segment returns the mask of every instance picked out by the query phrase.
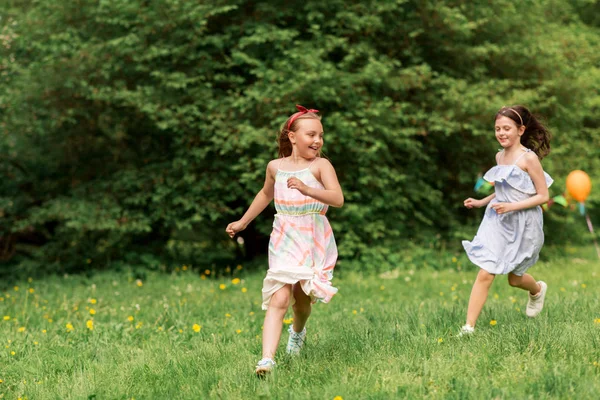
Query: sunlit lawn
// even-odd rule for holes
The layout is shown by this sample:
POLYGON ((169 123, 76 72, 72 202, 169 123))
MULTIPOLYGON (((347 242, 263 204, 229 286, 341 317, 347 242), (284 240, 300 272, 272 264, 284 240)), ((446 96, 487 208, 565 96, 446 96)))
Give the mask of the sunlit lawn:
MULTIPOLYGON (((600 263, 587 250, 585 258, 566 258, 538 264, 530 272, 550 285, 545 309, 539 318, 530 321, 525 315, 526 293, 508 286, 505 277, 497 277, 474 337, 461 339, 455 336, 462 323, 475 271, 460 256, 454 270, 411 269, 402 267, 378 276, 340 271, 333 282, 341 290, 330 304, 316 304, 308 326, 308 342, 299 359, 279 355, 277 372, 264 381, 253 376, 253 368, 260 355, 260 336, 264 312, 260 310, 260 294, 264 272, 246 273, 245 269, 235 269, 226 277, 202 276, 201 272, 187 268, 171 274, 149 273, 139 281, 133 273, 101 273, 90 279, 82 276, 57 277, 12 283, 0 293, 0 381, 0 397, 14 399, 193 399, 210 398, 335 399, 442 398, 446 399, 531 398, 599 399, 600 395, 600 263)), ((288 336, 283 333, 281 351, 288 336)))

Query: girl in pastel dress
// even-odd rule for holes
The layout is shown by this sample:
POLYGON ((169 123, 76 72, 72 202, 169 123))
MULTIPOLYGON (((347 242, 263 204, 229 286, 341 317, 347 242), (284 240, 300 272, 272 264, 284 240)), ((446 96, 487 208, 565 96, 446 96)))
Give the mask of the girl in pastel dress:
POLYGON ((544 243, 542 205, 549 200, 548 188, 553 182, 552 178, 543 171, 540 160, 550 152, 550 133, 523 105, 501 108, 496 115, 495 124, 495 135, 502 148, 496 155, 497 164, 484 175, 484 179, 494 184, 495 193, 481 200, 469 198, 464 201, 464 205, 468 208, 487 206, 482 222, 474 239, 462 243, 470 260, 480 268, 472 289, 467 312, 466 324, 461 328, 460 335, 471 334, 482 309, 495 276, 508 274, 508 285, 529 291, 529 298, 525 314, 530 317, 536 317, 542 310, 547 289, 546 282, 538 281, 525 272, 538 261, 540 251, 544 243))
POLYGON ((293 304, 293 324, 289 327, 288 354, 298 354, 305 340, 306 334, 305 324, 311 312, 311 305, 317 301, 328 302, 337 291, 330 283, 338 252, 331 227, 325 215, 329 206, 341 207, 345 200, 334 169, 328 160, 319 156, 323 143, 323 129, 317 110, 296 106, 300 110, 288 118, 281 128, 279 134, 279 158, 268 163, 264 185, 240 220, 227 225, 226 232, 233 238, 235 234, 245 229, 249 223, 263 211, 274 198, 276 212, 268 250, 269 268, 263 283, 262 298, 262 307, 266 312, 263 331, 263 355, 256 367, 256 375, 262 376, 270 372, 275 366, 274 356, 280 339, 283 319, 290 304, 293 304))

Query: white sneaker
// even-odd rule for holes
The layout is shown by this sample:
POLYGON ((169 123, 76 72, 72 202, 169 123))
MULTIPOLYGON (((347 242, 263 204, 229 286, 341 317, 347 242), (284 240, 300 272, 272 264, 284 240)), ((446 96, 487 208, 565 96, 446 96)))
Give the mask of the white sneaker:
POLYGON ((275 368, 276 364, 271 358, 262 358, 257 364, 255 372, 258 377, 263 377, 271 372, 275 368))
POLYGON ((465 324, 460 330, 458 336, 458 337, 469 336, 473 334, 475 330, 476 329, 468 324, 465 324))
POLYGON ((542 311, 544 303, 544 299, 546 294, 547 288, 547 283, 541 281, 536 282, 540 285, 541 289, 537 295, 533 296, 529 293, 529 298, 526 309, 526 315, 531 318, 535 317, 542 311))
POLYGON ((293 329, 293 325, 290 325, 288 331, 289 333, 289 337, 286 349, 287 354, 294 355, 298 355, 305 341, 306 335, 306 327, 299 333, 295 332, 293 329))

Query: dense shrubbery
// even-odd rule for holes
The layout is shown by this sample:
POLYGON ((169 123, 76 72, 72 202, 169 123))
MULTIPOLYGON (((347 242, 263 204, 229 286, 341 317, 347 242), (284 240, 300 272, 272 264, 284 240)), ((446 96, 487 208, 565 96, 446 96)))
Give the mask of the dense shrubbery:
MULTIPOLYGON (((239 257, 251 258, 265 251, 271 222, 268 212, 244 233, 245 245, 241 247, 224 235, 226 223, 240 216, 262 184, 266 163, 276 155, 276 130, 298 103, 321 109, 326 133, 325 152, 335 166, 346 195, 346 206, 330 213, 342 258, 380 265, 396 262, 407 241, 434 243, 437 249, 472 234, 481 214, 461 208, 463 197, 471 195, 475 176, 493 164, 496 146, 492 128, 494 112, 504 104, 523 103, 546 118, 555 135, 552 154, 543 163, 557 181, 550 194, 561 193, 567 172, 584 168, 600 186, 600 72, 598 2, 541 0, 516 3, 509 1, 298 1, 278 2, 218 1, 208 2, 120 0, 35 1, 25 7, 19 1, 6 2, 2 7, 0 53, 0 252, 7 268, 65 270, 126 263, 156 267, 171 260, 195 264, 227 262, 239 257)), ((549 244, 584 236, 585 224, 574 214, 553 208, 546 218, 549 244)), ((594 193, 588 206, 593 210, 599 197, 594 193)))

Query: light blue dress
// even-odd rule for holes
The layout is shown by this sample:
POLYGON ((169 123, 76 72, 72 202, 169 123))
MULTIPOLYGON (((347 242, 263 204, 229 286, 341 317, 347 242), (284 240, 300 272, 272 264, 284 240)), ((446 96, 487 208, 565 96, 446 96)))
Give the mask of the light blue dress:
MULTIPOLYGON (((497 165, 490 169, 483 177, 486 181, 494 183, 496 197, 488 204, 482 221, 475 238, 471 241, 463 241, 462 243, 470 260, 479 267, 492 274, 506 274, 510 273, 521 276, 533 265, 538 261, 540 251, 544 243, 543 222, 543 213, 540 206, 498 215, 491 206, 495 203, 502 202, 517 202, 528 199, 536 194, 536 189, 528 173, 517 166, 516 162, 525 154, 531 150, 527 149, 512 165, 497 165)), ((553 183, 553 179, 544 171, 546 183, 548 187, 553 183)))

